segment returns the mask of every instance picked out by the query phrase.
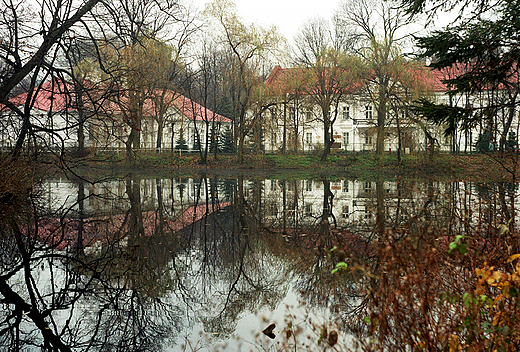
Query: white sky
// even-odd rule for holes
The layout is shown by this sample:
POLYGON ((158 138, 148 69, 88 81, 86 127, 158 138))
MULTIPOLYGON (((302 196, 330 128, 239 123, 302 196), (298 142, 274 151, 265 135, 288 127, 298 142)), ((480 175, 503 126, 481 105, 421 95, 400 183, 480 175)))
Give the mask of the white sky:
MULTIPOLYGON (((320 17, 330 20, 335 11, 339 9, 342 0, 234 0, 238 11, 237 15, 248 23, 252 23, 264 27, 275 25, 281 34, 285 36, 288 41, 292 42, 294 36, 305 21, 311 18, 320 17)), ((202 11, 206 3, 210 2, 210 0, 192 0, 190 1, 202 11)))

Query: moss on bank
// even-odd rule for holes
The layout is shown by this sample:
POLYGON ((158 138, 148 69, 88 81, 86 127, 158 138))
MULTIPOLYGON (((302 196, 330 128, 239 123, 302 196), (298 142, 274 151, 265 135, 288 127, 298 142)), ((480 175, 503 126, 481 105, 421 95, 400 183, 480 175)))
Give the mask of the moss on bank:
POLYGON ((71 161, 75 168, 81 175, 87 170, 103 176, 125 175, 130 172, 155 177, 171 177, 201 174, 226 176, 243 175, 250 177, 299 178, 333 177, 366 179, 418 178, 451 179, 486 182, 491 181, 510 181, 511 175, 503 165, 512 165, 510 156, 464 155, 438 154, 430 161, 427 155, 404 155, 399 165, 396 153, 381 155, 362 153, 342 153, 332 154, 326 162, 321 162, 318 156, 310 154, 266 155, 246 155, 243 163, 238 163, 236 155, 218 155, 216 159, 211 155, 203 165, 198 154, 141 153, 131 162, 126 161, 123 154, 99 154, 80 160, 71 161))

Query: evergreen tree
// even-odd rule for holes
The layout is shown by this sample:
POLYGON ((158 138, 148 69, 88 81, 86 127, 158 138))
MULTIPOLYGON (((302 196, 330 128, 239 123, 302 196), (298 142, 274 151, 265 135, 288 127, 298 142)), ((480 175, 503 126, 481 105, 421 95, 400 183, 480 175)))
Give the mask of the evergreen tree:
POLYGON ((220 139, 219 147, 221 152, 226 153, 235 153, 236 149, 235 148, 233 133, 231 129, 232 128, 226 127, 228 128, 225 128, 221 138, 220 139))
POLYGON ((421 55, 432 59, 431 67, 441 70, 450 69, 456 73, 443 81, 449 89, 449 94, 474 94, 485 90, 498 96, 498 91, 508 91, 502 97, 491 99, 484 105, 463 109, 444 104, 427 103, 423 101, 416 104, 415 110, 429 120, 437 124, 448 123, 451 129, 460 123, 462 129, 471 127, 475 121, 485 121, 485 128, 497 129, 497 112, 503 111, 500 141, 500 149, 505 150, 508 145, 507 138, 515 112, 515 108, 520 101, 520 74, 518 67, 520 56, 520 21, 515 20, 520 17, 520 0, 497 2, 491 13, 486 14, 486 20, 481 16, 475 16, 470 20, 458 25, 449 26, 442 30, 434 31, 431 35, 417 39, 418 45, 423 51, 421 55), (436 119, 435 116, 445 116, 445 119, 436 119), (432 115, 433 110, 437 111, 432 115))
POLYGON ((183 131, 181 129, 180 134, 178 140, 177 138, 175 149, 179 151, 179 150, 186 151, 188 150, 188 146, 186 140, 185 140, 183 131))
POLYGON ((218 137, 218 133, 215 127, 211 129, 210 140, 210 144, 209 149, 210 153, 215 153, 215 149, 219 150, 218 149, 218 145, 219 141, 218 137))
POLYGON ((196 134, 194 139, 193 146, 192 150, 196 151, 200 151, 201 149, 200 136, 197 134, 196 134))

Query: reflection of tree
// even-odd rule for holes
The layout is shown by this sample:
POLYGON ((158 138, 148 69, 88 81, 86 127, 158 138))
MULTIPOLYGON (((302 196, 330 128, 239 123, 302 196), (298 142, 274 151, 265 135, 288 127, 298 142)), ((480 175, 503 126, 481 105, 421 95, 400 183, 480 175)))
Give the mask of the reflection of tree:
POLYGON ((131 241, 140 236, 144 236, 143 220, 142 216, 141 205, 141 195, 140 180, 133 179, 130 174, 126 180, 126 191, 128 198, 130 202, 130 208, 129 213, 130 217, 129 230, 129 240, 131 241))
MULTIPOLYGON (((518 248, 504 233, 500 234, 495 229, 511 213, 502 205, 509 203, 501 198, 501 185, 478 185, 458 182, 444 183, 427 182, 418 186, 413 200, 401 199, 399 213, 407 216, 399 225, 381 229, 377 243, 373 242, 371 248, 374 253, 374 260, 364 263, 349 262, 353 274, 359 273, 363 280, 358 280, 359 290, 366 293, 364 304, 349 320, 364 320, 368 323, 357 326, 346 325, 350 331, 360 337, 360 342, 365 350, 380 350, 407 351, 412 349, 435 350, 460 344, 485 346, 475 339, 478 334, 471 330, 469 326, 485 326, 480 324, 490 324, 493 319, 484 314, 479 317, 479 323, 472 323, 477 318, 470 315, 473 304, 461 299, 475 292, 474 285, 478 278, 474 274, 476 269, 488 260, 498 264, 506 259, 510 253, 516 253, 518 248), (464 255, 460 254, 458 249, 449 254, 447 250, 450 243, 454 243, 456 236, 464 236, 459 244, 464 244, 464 255), (365 338, 368 334, 372 338, 368 343, 365 338)), ((376 198, 376 209, 380 208, 381 200, 376 198)), ((382 199, 380 192, 376 192, 376 197, 382 199)), ((337 282, 341 285, 346 277, 337 282)))
POLYGON ((345 201, 335 182, 319 180, 320 190, 311 196, 296 181, 280 180, 259 181, 242 178, 224 181, 202 175, 195 179, 163 179, 145 180, 132 176, 102 187, 87 187, 77 180, 77 195, 72 206, 53 212, 47 206, 45 220, 30 202, 0 203, 1 223, 0 295, 3 310, 0 314, 0 346, 17 350, 30 343, 65 349, 158 350, 176 338, 178 332, 201 323, 206 332, 226 337, 233 334, 238 319, 246 313, 276 309, 292 286, 312 310, 326 309, 330 321, 341 322, 346 330, 362 335, 369 331, 386 336, 384 342, 390 350, 418 339, 402 335, 399 327, 420 329, 440 338, 441 331, 430 332, 432 318, 450 320, 453 316, 432 303, 443 292, 462 295, 475 269, 467 256, 445 256, 445 250, 455 235, 465 234, 472 250, 488 253, 490 261, 517 247, 507 233, 499 235, 496 226, 510 217, 514 189, 508 185, 400 181, 393 190, 389 182, 377 182, 373 193, 361 190, 357 201, 374 205, 364 209, 381 210, 373 217, 352 217, 352 223, 344 222, 333 209, 345 201), (341 258, 339 251, 329 256, 329 250, 335 246, 344 251, 350 272, 331 275, 331 271, 341 258), (304 203, 318 202, 321 209, 307 218, 304 203), (378 329, 362 320, 367 316, 377 322, 378 329), (95 199, 103 199, 100 209, 95 199))
POLYGON ((83 181, 78 182, 78 200, 71 208, 57 209, 47 220, 39 218, 38 208, 25 199, 19 199, 8 208, 2 209, 1 223, 2 253, 0 289, 3 310, 0 314, 0 346, 13 350, 21 350, 29 346, 35 346, 44 350, 68 351, 73 350, 159 350, 166 339, 173 338, 172 332, 179 329, 180 313, 176 305, 162 300, 166 291, 157 288, 162 285, 168 290, 173 290, 175 282, 170 277, 171 270, 165 270, 172 243, 166 245, 144 241, 141 230, 135 231, 126 226, 132 225, 142 229, 142 214, 140 214, 135 180, 129 180, 128 186, 131 214, 121 220, 113 220, 101 227, 101 220, 85 219, 85 199, 83 181), (101 246, 87 249, 83 246, 91 236, 89 231, 107 230, 101 246), (64 216, 73 213, 72 208, 76 208, 79 221, 64 216), (63 249, 62 242, 72 238, 72 230, 76 239, 63 249), (126 234, 133 239, 125 246, 122 240, 126 234))
MULTIPOLYGON (((191 226, 193 242, 189 243, 191 252, 198 250, 203 261, 201 266, 185 265, 191 271, 185 274, 199 283, 192 286, 197 287, 198 296, 192 305, 201 307, 204 313, 201 318, 206 331, 228 337, 235 329, 237 319, 243 311, 255 311, 266 305, 273 309, 284 296, 287 289, 287 274, 283 267, 278 267, 271 256, 260 250, 263 246, 262 229, 263 225, 257 215, 262 213, 263 204, 262 195, 262 183, 254 181, 246 185, 244 180, 239 178, 234 189, 229 188, 231 183, 224 183, 225 194, 234 195, 234 203, 217 212, 213 212, 191 226), (194 266, 199 271, 193 271, 194 266)), ((216 197, 215 193, 211 192, 212 197, 216 197)), ((215 205, 214 198, 211 204, 215 205)))

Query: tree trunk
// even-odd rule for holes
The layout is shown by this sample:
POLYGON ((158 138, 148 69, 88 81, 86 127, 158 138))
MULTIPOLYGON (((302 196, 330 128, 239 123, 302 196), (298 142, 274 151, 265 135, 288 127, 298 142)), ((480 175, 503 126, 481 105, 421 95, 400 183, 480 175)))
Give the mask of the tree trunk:
POLYGON ((379 103, 377 111, 377 132, 376 153, 382 156, 384 152, 385 129, 386 111, 386 100, 387 98, 385 89, 381 88, 379 90, 379 103))
POLYGON ((83 257, 84 253, 83 237, 84 229, 84 216, 85 218, 84 209, 84 201, 85 197, 84 186, 84 181, 80 180, 78 184, 78 195, 77 199, 78 205, 78 233, 77 240, 75 246, 75 253, 78 258, 83 257))
POLYGON ((244 117, 242 112, 239 118, 238 135, 238 142, 237 155, 238 163, 242 165, 244 158, 244 144, 245 140, 244 121, 244 117))
POLYGON ((158 121, 157 135, 156 144, 156 153, 158 153, 161 151, 162 147, 162 142, 164 127, 164 123, 162 120, 162 118, 161 117, 158 121))
POLYGON ((76 87, 78 115, 78 126, 77 135, 78 141, 77 152, 77 156, 82 157, 86 154, 85 151, 85 136, 84 132, 85 116, 82 92, 79 87, 76 87))
POLYGON ((330 118, 329 114, 328 112, 324 112, 324 119, 323 117, 324 125, 324 149, 320 159, 320 161, 325 162, 330 154, 331 148, 333 141, 331 137, 332 137, 330 118))
POLYGON ((287 120, 287 104, 288 103, 284 102, 283 121, 283 133, 282 150, 282 154, 285 155, 286 153, 287 135, 287 126, 286 128, 287 120))
POLYGON ((18 136, 16 143, 12 152, 12 159, 16 160, 19 156, 22 150, 23 144, 29 131, 30 127, 30 118, 29 116, 24 114, 22 127, 19 135, 18 136))
POLYGON ((134 143, 135 137, 134 127, 130 127, 130 132, 126 142, 125 143, 126 149, 125 147, 126 153, 126 158, 129 162, 133 160, 133 149, 132 147, 134 143))

